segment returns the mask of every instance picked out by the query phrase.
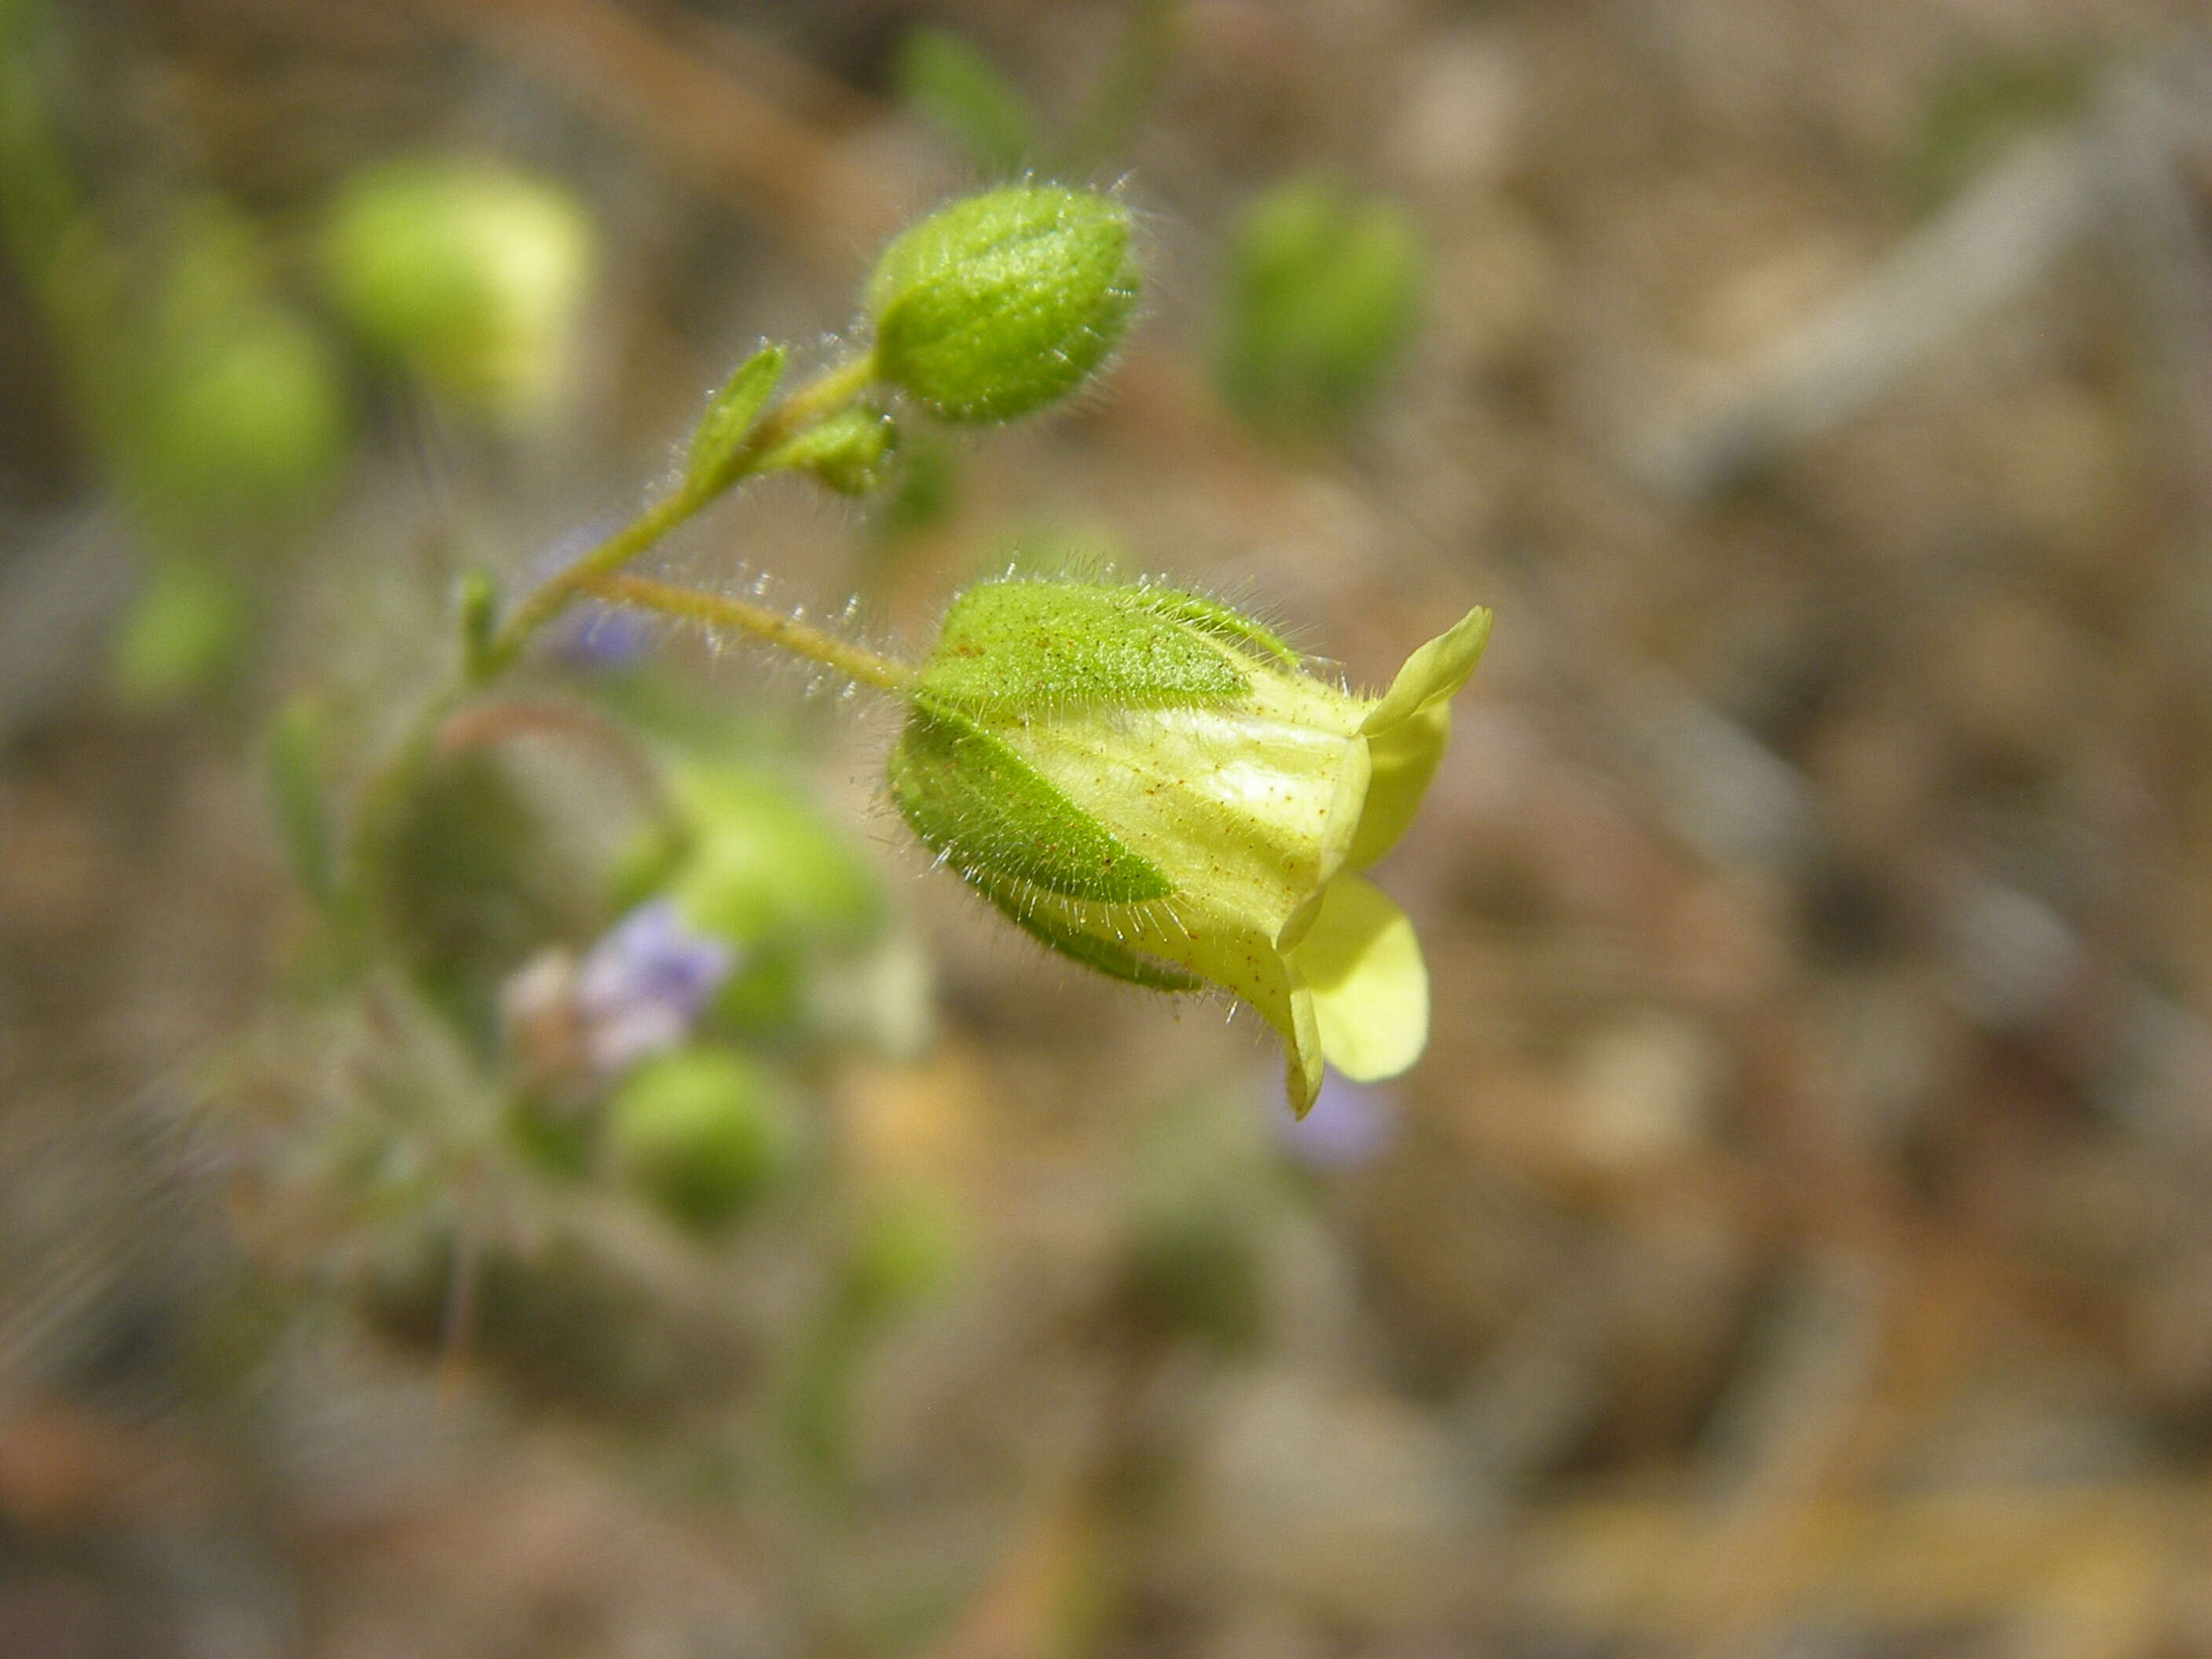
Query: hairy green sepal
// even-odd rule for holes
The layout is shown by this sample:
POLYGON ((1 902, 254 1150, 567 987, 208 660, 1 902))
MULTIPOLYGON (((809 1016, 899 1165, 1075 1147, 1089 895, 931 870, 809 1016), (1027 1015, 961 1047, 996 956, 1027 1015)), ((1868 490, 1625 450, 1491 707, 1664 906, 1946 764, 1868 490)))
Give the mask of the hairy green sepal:
POLYGON ((917 700, 889 764, 892 800, 917 836, 970 879, 997 878, 1022 882, 1063 896, 1103 903, 1129 903, 1167 896, 1174 889, 1163 873, 1074 803, 1000 738, 962 714, 930 700, 917 700))
POLYGON ((1056 582, 1003 581, 973 586, 954 602, 919 683, 927 692, 947 701, 982 708, 1036 709, 1101 704, 1134 708, 1221 702, 1246 693, 1250 681, 1232 657, 1164 600, 1203 605, 1185 596, 1148 590, 1056 582))
POLYGON ((1132 596, 1154 614, 1197 629, 1236 645, 1255 651, 1285 666, 1298 668, 1301 659, 1297 652, 1257 621, 1218 602, 1201 596, 1172 589, 1139 589, 1132 596))
POLYGON ((1095 970, 1146 988, 1170 992, 1188 992, 1203 988, 1203 979, 1139 953, 1114 941, 1080 932, 1054 921, 1024 902, 1018 891, 1002 884, 971 878, 970 885, 1019 927, 1053 951, 1095 970))

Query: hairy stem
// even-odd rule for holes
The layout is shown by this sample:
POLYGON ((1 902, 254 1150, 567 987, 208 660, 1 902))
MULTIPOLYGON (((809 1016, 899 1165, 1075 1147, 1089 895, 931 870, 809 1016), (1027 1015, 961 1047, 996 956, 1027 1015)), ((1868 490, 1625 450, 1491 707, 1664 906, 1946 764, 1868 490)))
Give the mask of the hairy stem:
POLYGON ((829 371, 779 402, 754 427, 711 487, 689 481, 526 595, 489 641, 475 668, 478 681, 494 678, 512 664, 532 637, 597 580, 614 574, 705 507, 729 483, 745 475, 786 441, 841 410, 876 379, 872 357, 865 354, 829 371))
POLYGON ((615 574, 795 435, 844 408, 877 379, 872 356, 865 353, 799 387, 763 414, 714 482, 689 481, 527 594, 465 663, 459 677, 429 696, 400 732, 362 787, 349 840, 345 890, 349 906, 371 932, 385 925, 383 885, 390 850, 407 802, 433 759, 438 731, 471 693, 510 668, 533 636, 584 593, 662 610, 710 624, 737 627, 775 641, 865 683, 895 690, 906 683, 907 671, 864 650, 763 610, 615 574), (638 597, 632 589, 679 599, 674 605, 638 597))
POLYGON ((576 590, 596 599, 653 611, 709 626, 739 630, 836 671, 860 683, 890 691, 902 691, 912 681, 912 671, 902 665, 772 610, 743 601, 634 576, 605 576, 584 579, 576 590))

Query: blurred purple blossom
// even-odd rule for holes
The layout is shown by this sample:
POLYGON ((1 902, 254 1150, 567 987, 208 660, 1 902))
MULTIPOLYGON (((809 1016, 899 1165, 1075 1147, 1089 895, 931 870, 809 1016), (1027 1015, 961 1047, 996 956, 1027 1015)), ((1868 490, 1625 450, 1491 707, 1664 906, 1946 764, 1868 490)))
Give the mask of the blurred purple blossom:
MULTIPOLYGON (((572 605, 542 635, 546 650, 574 667, 609 670, 628 665, 645 653, 654 638, 654 623, 642 612, 586 599, 572 605)), ((615 526, 611 523, 590 525, 556 544, 531 562, 528 579, 532 586, 550 578, 601 542, 615 526)))
POLYGON ((558 622, 550 635, 550 647, 565 661, 580 667, 604 669, 623 667, 641 658, 652 645, 654 623, 643 613, 594 601, 582 601, 558 622))
POLYGON ((612 1073, 682 1042, 737 964, 737 954, 731 944, 693 928, 680 915, 673 901, 665 896, 648 901, 629 912, 596 942, 577 967, 574 998, 587 1057, 598 1071, 612 1073))
POLYGON ((1315 1104, 1303 1119, 1294 1118, 1279 1097, 1273 1108, 1278 1136, 1285 1149, 1299 1161, 1316 1169, 1350 1170, 1371 1164, 1386 1152, 1395 1135, 1398 1113, 1395 1098, 1388 1091, 1353 1083, 1332 1072, 1328 1073, 1315 1104))

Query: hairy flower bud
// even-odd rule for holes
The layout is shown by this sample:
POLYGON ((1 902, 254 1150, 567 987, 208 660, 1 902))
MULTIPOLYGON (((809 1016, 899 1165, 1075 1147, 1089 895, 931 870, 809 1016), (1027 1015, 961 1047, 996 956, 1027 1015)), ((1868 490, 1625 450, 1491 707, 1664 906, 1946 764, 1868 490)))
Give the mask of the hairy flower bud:
POLYGON ((982 895, 1047 945, 1107 974, 1159 989, 1220 986, 1258 1008, 1289 1044, 1288 1096, 1301 1114, 1318 1092, 1324 1060, 1361 1081, 1395 1074, 1416 1060, 1426 1041, 1426 974, 1409 922, 1388 896, 1354 873, 1383 855, 1409 823, 1443 751, 1449 699, 1473 671, 1491 624, 1480 608, 1413 654, 1379 701, 1356 697, 1304 672, 1296 655, 1252 619, 1198 596, 1152 587, 1007 580, 972 588, 957 601, 916 683, 908 720, 889 766, 892 798, 911 828, 982 895))
POLYGON ((1128 213, 1109 197, 1052 185, 1009 186, 957 203, 908 229, 886 248, 868 283, 865 306, 874 325, 877 372, 946 421, 996 422, 1032 412, 1060 398, 1101 367, 1121 337, 1137 298, 1138 281, 1130 252, 1128 213))

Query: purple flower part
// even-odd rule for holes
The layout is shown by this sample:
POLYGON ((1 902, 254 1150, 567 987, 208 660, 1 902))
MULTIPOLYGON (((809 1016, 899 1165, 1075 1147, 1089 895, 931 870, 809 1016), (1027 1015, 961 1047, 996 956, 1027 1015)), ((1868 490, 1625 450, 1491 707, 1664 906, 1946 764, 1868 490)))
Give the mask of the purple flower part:
POLYGON ((679 1047, 689 1033, 690 1022, 676 1011, 660 1005, 641 1004, 617 1009, 604 1018, 587 1024, 583 1040, 584 1052, 593 1072, 608 1078, 625 1071, 644 1059, 679 1047))
MULTIPOLYGON (((580 601, 573 605, 543 634, 544 649, 574 666, 590 669, 611 669, 628 665, 643 655, 655 638, 653 621, 640 612, 594 601, 580 601)), ((611 521, 586 526, 553 544, 530 562, 527 579, 532 586, 549 580, 606 538, 616 526, 611 521)))
POLYGON ((1285 1148, 1299 1161, 1316 1169, 1350 1170, 1370 1164, 1386 1152, 1395 1135, 1398 1113, 1395 1098, 1389 1091, 1353 1083, 1332 1072, 1328 1074, 1314 1105, 1303 1119, 1294 1118, 1279 1098, 1274 1108, 1276 1132, 1285 1148))
POLYGON ((594 601, 583 601, 574 606, 548 634, 548 648, 572 666, 590 669, 613 669, 627 666, 641 658, 652 646, 655 624, 642 613, 594 601))
POLYGON ((624 916, 587 951, 578 969, 575 1002, 594 1063, 604 1070, 618 1070, 638 1059, 679 1044, 737 965, 737 951, 726 941, 699 931, 684 921, 672 900, 665 896, 646 902, 624 916))

